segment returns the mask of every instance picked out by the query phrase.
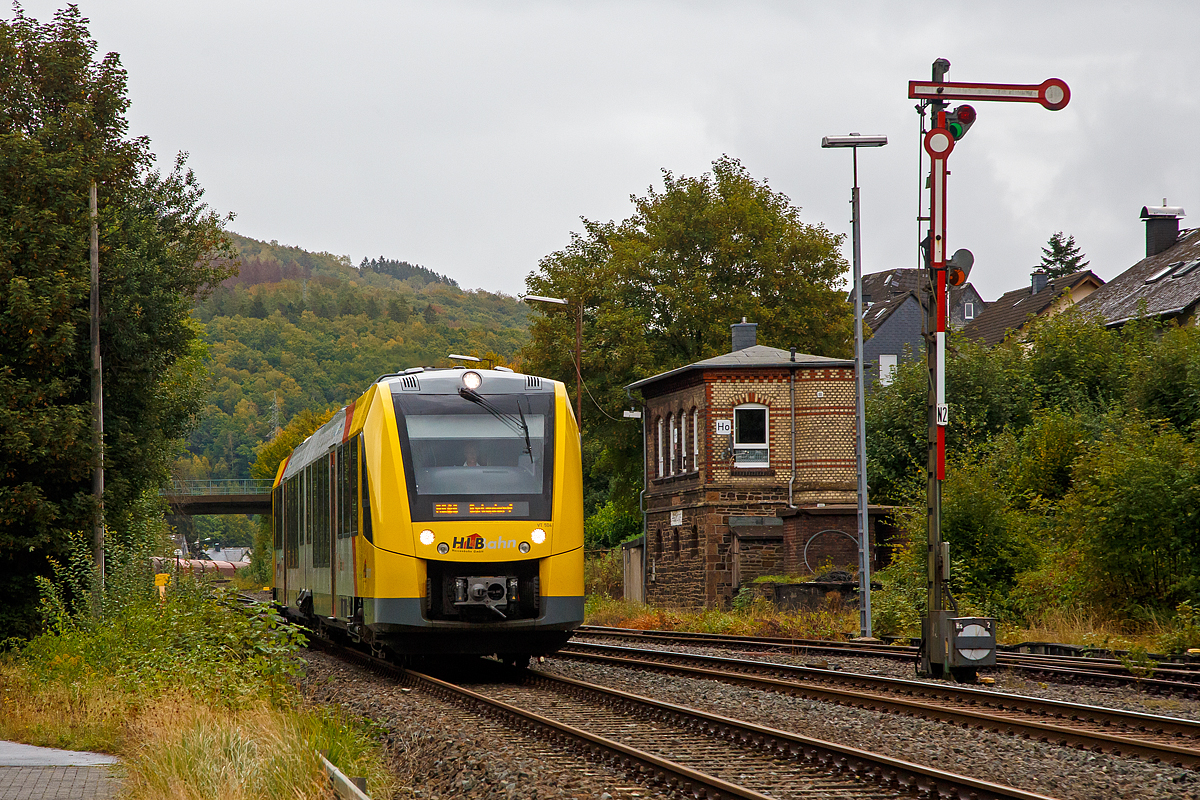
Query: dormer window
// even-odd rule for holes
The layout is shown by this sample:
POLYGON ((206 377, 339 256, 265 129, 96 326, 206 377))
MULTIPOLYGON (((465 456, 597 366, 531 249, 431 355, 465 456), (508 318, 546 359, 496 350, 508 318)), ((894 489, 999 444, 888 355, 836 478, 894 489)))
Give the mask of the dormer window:
POLYGON ((753 403, 739 406, 734 409, 734 465, 741 467, 769 467, 769 445, 768 441, 769 419, 768 408, 764 405, 753 403))
POLYGON ((1181 267, 1186 263, 1183 261, 1176 261, 1178 262, 1173 262, 1161 268, 1147 278, 1145 279, 1145 283, 1151 283, 1157 281, 1169 272, 1179 267, 1181 267))

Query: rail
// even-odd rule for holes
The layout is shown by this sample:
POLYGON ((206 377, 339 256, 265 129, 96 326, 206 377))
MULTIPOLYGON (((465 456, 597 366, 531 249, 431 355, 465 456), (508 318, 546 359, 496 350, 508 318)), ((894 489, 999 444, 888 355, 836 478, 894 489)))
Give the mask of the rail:
POLYGON ((198 496, 250 495, 255 494, 270 495, 273 481, 266 479, 226 479, 224 480, 171 480, 162 491, 162 495, 181 497, 198 496))

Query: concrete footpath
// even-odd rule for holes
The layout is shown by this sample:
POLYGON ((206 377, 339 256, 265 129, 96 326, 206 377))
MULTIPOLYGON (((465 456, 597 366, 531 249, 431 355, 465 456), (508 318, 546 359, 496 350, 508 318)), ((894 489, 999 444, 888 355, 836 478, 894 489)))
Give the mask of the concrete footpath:
POLYGON ((120 786, 120 779, 111 768, 121 761, 116 757, 97 753, 68 751, 34 746, 0 740, 0 800, 108 800, 117 796, 120 786))

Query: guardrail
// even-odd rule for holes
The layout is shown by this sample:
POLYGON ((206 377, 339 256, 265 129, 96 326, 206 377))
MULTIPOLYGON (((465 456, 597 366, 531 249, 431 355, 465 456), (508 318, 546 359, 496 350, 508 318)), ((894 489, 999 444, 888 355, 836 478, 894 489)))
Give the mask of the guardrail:
POLYGON ((320 759, 329 777, 331 785, 336 796, 342 800, 372 800, 365 792, 366 778, 350 778, 343 773, 325 757, 324 752, 319 752, 320 759))
POLYGON ((273 481, 266 479, 229 479, 225 480, 174 480, 168 483, 160 494, 171 496, 204 496, 225 495, 270 494, 273 481))

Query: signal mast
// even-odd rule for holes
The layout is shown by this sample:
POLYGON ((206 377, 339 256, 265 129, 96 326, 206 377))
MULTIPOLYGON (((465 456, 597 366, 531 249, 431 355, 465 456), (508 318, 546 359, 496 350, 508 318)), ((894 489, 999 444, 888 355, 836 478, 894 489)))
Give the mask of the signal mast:
POLYGON ((1071 95, 1067 83, 1054 77, 1036 85, 945 82, 951 63, 942 57, 933 63, 931 81, 909 81, 909 98, 921 100, 918 110, 922 115, 930 108, 932 127, 923 136, 923 146, 931 161, 929 180, 929 216, 920 218, 930 223, 923 247, 932 298, 926 313, 926 347, 929 378, 927 401, 928 448, 927 457, 927 608, 922 620, 922 643, 918 671, 920 675, 941 678, 948 672, 956 681, 975 682, 978 668, 996 664, 996 619, 960 616, 946 586, 950 573, 949 545, 941 537, 941 496, 945 470, 945 436, 949 421, 945 376, 945 353, 949 287, 965 285, 975 258, 964 248, 946 257, 947 159, 954 148, 976 121, 975 107, 965 103, 947 111, 949 101, 1032 102, 1057 112, 1068 104, 1071 95))

